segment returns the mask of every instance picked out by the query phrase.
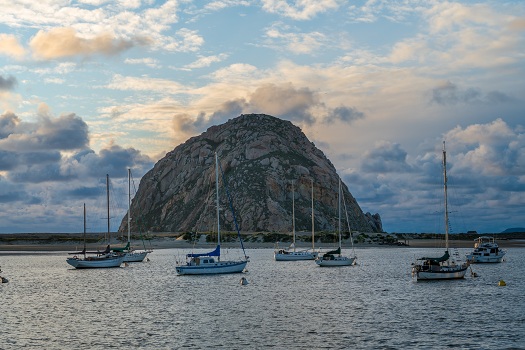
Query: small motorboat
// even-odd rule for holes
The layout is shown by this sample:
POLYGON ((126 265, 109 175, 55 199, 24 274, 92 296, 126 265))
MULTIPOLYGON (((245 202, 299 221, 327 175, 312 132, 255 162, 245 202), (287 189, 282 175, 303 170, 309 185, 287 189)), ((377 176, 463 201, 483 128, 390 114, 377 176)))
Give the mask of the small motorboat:
POLYGON ((497 263, 502 262, 504 255, 505 257, 506 251, 499 248, 498 244, 495 241, 494 237, 483 236, 475 239, 474 250, 469 254, 467 254, 467 258, 470 263, 497 263))

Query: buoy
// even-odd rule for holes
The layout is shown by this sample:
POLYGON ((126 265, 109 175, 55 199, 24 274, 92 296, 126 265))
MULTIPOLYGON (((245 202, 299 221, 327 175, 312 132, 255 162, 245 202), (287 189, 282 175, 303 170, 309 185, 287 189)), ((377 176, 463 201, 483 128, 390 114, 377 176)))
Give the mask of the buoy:
POLYGON ((506 286, 506 285, 505 281, 501 280, 498 282, 498 286, 506 286))
POLYGON ((247 279, 244 277, 243 276, 240 280, 240 284, 243 285, 247 285, 248 283, 247 279))

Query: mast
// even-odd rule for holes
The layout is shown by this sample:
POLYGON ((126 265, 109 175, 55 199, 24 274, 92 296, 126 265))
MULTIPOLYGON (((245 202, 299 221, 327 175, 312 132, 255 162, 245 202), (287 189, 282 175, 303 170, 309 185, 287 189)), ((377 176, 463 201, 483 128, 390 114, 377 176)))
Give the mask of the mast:
POLYGON ((312 228, 312 249, 313 251, 315 249, 314 244, 315 246, 314 231, 315 233, 314 226, 314 192, 313 183, 313 179, 311 179, 311 210, 312 228))
POLYGON ((296 249, 295 246, 296 241, 295 232, 295 218, 294 199, 295 195, 294 188, 294 182, 292 179, 292 222, 293 240, 293 247, 294 253, 296 249))
MULTIPOLYGON (((220 230, 219 211, 219 186, 218 184, 219 178, 218 174, 219 170, 218 157, 217 152, 215 152, 216 168, 216 174, 215 178, 216 182, 216 203, 217 211, 216 209, 217 221, 218 243, 219 247, 220 245, 220 230)), ((220 261, 220 256, 218 258, 220 261)))
POLYGON ((338 225, 339 243, 339 249, 341 249, 341 180, 339 177, 338 196, 338 225))
POLYGON ((106 174, 106 185, 107 203, 107 239, 108 245, 110 242, 110 212, 109 205, 110 207, 109 198, 109 174, 106 174))
POLYGON ((128 245, 130 242, 130 228, 131 220, 130 215, 131 197, 131 169, 128 169, 128 216, 127 214, 128 218, 128 245))
POLYGON ((83 209, 83 229, 84 245, 84 250, 83 248, 84 255, 84 259, 86 256, 86 206, 84 202, 83 209))
POLYGON ((447 180, 446 165, 446 158, 445 141, 443 141, 443 165, 444 173, 443 171, 444 183, 444 190, 445 212, 445 235, 446 251, 448 251, 449 245, 449 240, 448 233, 449 235, 448 222, 449 222, 448 215, 448 205, 447 184, 447 180))

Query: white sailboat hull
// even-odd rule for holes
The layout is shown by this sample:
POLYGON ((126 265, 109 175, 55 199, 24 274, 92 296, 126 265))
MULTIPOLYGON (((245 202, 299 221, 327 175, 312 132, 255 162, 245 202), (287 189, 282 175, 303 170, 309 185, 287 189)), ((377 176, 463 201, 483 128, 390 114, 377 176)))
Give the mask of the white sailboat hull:
POLYGON ((498 263, 502 262, 505 253, 495 254, 487 256, 469 254, 467 255, 467 259, 472 263, 498 263))
POLYGON ((414 267, 413 272, 417 280, 444 280, 461 279, 465 276, 468 266, 464 266, 456 268, 443 268, 437 271, 417 271, 417 267, 414 267))
POLYGON ((274 253, 274 259, 277 261, 289 261, 310 260, 314 260, 318 257, 318 253, 316 252, 304 251, 293 252, 283 251, 277 251, 275 252, 274 253))
POLYGON ((354 264, 355 258, 350 258, 341 256, 339 257, 335 257, 332 259, 316 259, 316 264, 321 267, 329 267, 346 266, 350 266, 354 264))
POLYGON ((222 261, 208 264, 204 264, 196 265, 189 263, 185 265, 180 265, 176 266, 176 270, 177 274, 182 275, 202 275, 221 274, 238 273, 242 273, 247 264, 247 261, 222 261))
POLYGON ((73 257, 65 259, 67 263, 77 269, 88 268, 105 268, 120 267, 124 259, 124 256, 115 257, 99 258, 100 257, 81 259, 73 257))
POLYGON ((135 251, 126 253, 125 254, 123 262, 142 262, 145 258, 149 252, 148 251, 136 252, 135 251))

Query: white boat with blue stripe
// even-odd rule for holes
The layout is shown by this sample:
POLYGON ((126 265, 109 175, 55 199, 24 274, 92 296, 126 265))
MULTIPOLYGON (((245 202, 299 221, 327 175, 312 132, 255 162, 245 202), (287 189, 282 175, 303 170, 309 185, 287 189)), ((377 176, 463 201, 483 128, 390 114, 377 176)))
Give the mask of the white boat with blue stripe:
POLYGON ((216 173, 216 195, 217 217, 217 235, 218 243, 214 251, 203 253, 195 253, 187 254, 186 257, 187 261, 184 263, 177 263, 176 268, 177 275, 203 275, 218 274, 239 273, 243 272, 249 260, 246 255, 240 234, 228 191, 227 191, 230 208, 232 212, 236 229, 237 231, 244 257, 243 259, 222 261, 221 258, 220 234, 219 205, 219 189, 218 185, 219 179, 219 173, 220 166, 218 159, 217 153, 215 153, 216 173))
POLYGON ((217 245, 216 249, 212 252, 199 254, 187 254, 188 262, 184 265, 180 265, 176 266, 176 270, 179 275, 193 275, 216 274, 239 273, 243 272, 247 264, 248 260, 228 261, 220 261, 220 245, 217 245))

